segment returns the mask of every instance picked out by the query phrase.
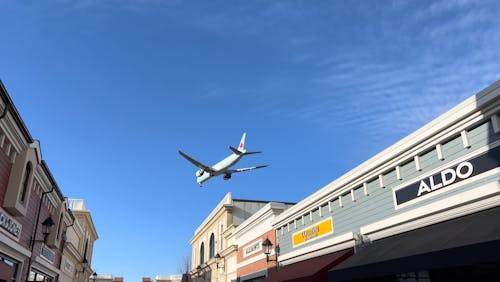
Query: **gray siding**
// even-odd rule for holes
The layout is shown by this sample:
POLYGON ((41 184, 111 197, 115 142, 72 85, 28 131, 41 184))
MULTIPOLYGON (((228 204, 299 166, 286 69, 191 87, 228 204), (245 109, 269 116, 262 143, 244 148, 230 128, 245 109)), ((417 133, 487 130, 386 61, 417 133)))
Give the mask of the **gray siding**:
POLYGON ((467 134, 471 147, 465 148, 460 133, 455 134, 451 139, 441 141, 444 160, 439 160, 435 146, 430 148, 419 156, 421 170, 417 170, 413 158, 406 160, 400 164, 402 180, 397 179, 395 168, 389 168, 383 175, 384 188, 380 187, 378 177, 368 180, 367 184, 369 196, 365 196, 363 186, 354 187, 355 201, 350 200, 352 195, 348 192, 342 195, 343 207, 340 207, 338 197, 330 199, 333 212, 329 212, 327 203, 322 204, 322 216, 320 217, 317 207, 313 212, 312 222, 306 213, 303 225, 301 218, 297 218, 297 228, 294 228, 294 222, 290 221, 290 231, 285 227, 278 228, 277 235, 282 254, 308 246, 311 243, 305 243, 295 248, 292 245, 292 234, 297 232, 329 217, 333 219, 334 233, 312 241, 316 243, 351 231, 356 232, 363 226, 430 203, 479 186, 489 182, 500 180, 500 174, 483 178, 468 184, 459 186, 453 189, 396 210, 393 201, 392 189, 403 184, 408 184, 412 181, 436 169, 443 169, 454 164, 457 159, 477 150, 500 139, 499 134, 495 134, 490 119, 468 130, 467 134))
POLYGON ((239 225, 244 221, 255 213, 267 204, 269 202, 259 202, 245 201, 233 200, 233 206, 234 204, 232 216, 233 223, 234 227, 239 225))

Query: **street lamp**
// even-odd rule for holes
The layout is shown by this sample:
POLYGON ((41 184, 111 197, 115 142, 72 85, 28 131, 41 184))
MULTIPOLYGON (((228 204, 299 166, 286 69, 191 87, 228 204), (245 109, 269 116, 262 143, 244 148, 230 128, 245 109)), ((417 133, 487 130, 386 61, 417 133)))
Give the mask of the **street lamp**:
POLYGON ((269 255, 270 256, 273 244, 271 242, 267 237, 262 244, 263 249, 266 256, 266 262, 268 263, 271 261, 275 261, 276 263, 276 268, 278 268, 278 258, 280 250, 280 248, 278 244, 275 248, 276 259, 269 259, 269 255))
POLYGON ((46 243, 48 235, 51 233, 52 228, 55 224, 51 217, 49 215, 49 217, 45 219, 42 223, 42 228, 43 240, 37 240, 35 239, 31 241, 33 242, 41 242, 46 243))
POLYGON ((97 273, 94 271, 91 276, 92 277, 92 281, 95 282, 95 281, 97 277, 97 273))
POLYGON ((219 267, 219 264, 221 264, 221 260, 223 259, 219 254, 218 252, 214 257, 216 262, 217 267, 218 269, 220 268, 224 268, 224 265, 223 262, 221 267, 219 267))

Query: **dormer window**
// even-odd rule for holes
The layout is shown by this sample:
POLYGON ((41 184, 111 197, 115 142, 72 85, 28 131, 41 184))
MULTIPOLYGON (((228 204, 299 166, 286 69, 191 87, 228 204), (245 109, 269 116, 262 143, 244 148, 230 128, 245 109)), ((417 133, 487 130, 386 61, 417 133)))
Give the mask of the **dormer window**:
POLYGON ((3 207, 11 214, 15 216, 26 216, 29 204, 31 191, 33 190, 34 176, 38 163, 37 154, 34 148, 28 148, 21 152, 18 157, 16 157, 11 169, 6 193, 4 198, 3 207))

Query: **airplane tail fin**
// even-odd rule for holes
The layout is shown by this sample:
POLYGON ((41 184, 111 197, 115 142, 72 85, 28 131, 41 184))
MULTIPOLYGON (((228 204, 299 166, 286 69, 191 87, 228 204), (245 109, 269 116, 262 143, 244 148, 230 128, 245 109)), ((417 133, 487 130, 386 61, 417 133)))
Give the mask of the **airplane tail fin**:
POLYGON ((238 151, 241 153, 245 152, 245 147, 244 149, 245 145, 246 133, 243 133, 241 140, 238 147, 238 151))

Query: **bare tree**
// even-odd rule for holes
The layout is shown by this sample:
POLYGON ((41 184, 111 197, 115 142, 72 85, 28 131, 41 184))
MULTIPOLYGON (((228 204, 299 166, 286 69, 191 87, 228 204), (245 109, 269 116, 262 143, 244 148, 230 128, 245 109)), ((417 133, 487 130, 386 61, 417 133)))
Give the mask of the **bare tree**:
POLYGON ((178 269, 181 274, 186 274, 190 272, 191 270, 191 255, 185 255, 182 259, 179 265, 179 267, 178 269))

